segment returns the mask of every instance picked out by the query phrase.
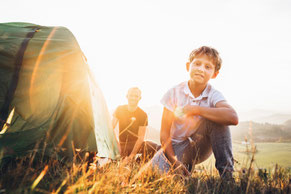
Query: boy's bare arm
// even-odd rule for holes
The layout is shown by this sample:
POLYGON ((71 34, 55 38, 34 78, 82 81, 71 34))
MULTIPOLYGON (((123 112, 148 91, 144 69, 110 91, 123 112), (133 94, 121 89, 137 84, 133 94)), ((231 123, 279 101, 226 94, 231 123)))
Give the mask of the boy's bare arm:
POLYGON ((172 123, 174 119, 174 113, 169 110, 165 108, 164 107, 163 113, 161 126, 160 139, 162 146, 162 148, 168 159, 174 166, 176 168, 180 168, 182 172, 182 174, 187 175, 191 174, 189 172, 182 163, 183 162, 178 161, 178 160, 175 155, 172 145, 171 136, 170 134, 171 128, 172 123))
POLYGON ((131 153, 129 157, 131 159, 133 159, 139 150, 144 140, 145 135, 146 131, 146 128, 148 127, 144 126, 140 126, 139 129, 138 134, 138 138, 131 153))
POLYGON ((185 114, 198 115, 199 115, 207 119, 220 124, 227 125, 237 125, 238 123, 238 117, 236 111, 225 101, 221 101, 216 104, 215 108, 205 107, 203 107, 195 105, 192 106, 192 105, 185 106, 183 110, 185 114))
POLYGON ((171 126, 174 119, 174 114, 170 111, 168 109, 164 108, 162 118, 160 135, 160 139, 162 146, 163 151, 164 151, 171 163, 174 163, 176 159, 175 160, 175 155, 173 150, 172 145, 170 134, 171 126))

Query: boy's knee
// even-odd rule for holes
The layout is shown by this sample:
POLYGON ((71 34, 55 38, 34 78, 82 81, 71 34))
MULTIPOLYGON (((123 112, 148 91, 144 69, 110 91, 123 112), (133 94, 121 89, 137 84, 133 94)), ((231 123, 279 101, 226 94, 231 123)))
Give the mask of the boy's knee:
POLYGON ((211 121, 207 119, 203 119, 204 125, 206 129, 208 135, 209 134, 210 134, 214 132, 214 133, 218 132, 220 134, 230 134, 230 129, 228 125, 225 125, 211 121))
POLYGON ((208 127, 213 128, 223 128, 221 129, 229 128, 229 126, 228 125, 224 125, 213 121, 211 121, 207 119, 205 119, 205 123, 206 122, 208 127))

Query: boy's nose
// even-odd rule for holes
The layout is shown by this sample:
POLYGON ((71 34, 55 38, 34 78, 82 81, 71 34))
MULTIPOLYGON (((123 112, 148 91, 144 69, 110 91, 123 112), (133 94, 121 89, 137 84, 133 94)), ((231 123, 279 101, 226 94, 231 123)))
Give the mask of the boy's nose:
POLYGON ((196 69, 202 72, 204 72, 204 70, 205 70, 203 66, 200 66, 196 69))

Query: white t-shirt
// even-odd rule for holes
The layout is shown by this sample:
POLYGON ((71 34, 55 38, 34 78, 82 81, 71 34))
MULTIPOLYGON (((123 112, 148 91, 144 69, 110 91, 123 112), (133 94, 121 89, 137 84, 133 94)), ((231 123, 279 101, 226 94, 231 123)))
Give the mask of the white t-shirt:
POLYGON ((175 113, 176 115, 171 127, 171 133, 172 141, 177 143, 183 141, 192 135, 198 127, 200 122, 201 118, 200 116, 181 116, 178 112, 186 105, 198 105, 204 107, 215 107, 216 103, 220 101, 224 101, 225 99, 223 95, 219 91, 214 89, 209 83, 201 94, 196 99, 191 92, 187 81, 186 81, 168 90, 161 100, 161 102, 165 108, 175 113))

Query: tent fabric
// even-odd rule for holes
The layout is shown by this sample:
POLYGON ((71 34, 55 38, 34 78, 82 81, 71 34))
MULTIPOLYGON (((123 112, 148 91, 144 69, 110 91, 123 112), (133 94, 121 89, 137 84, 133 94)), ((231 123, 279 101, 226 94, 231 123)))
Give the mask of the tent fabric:
POLYGON ((66 27, 49 27, 26 23, 4 23, 0 25, 0 107, 2 124, 6 123, 3 127, 0 133, 0 150, 3 158, 20 156, 35 151, 50 155, 56 151, 63 156, 72 158, 76 148, 84 151, 97 151, 97 146, 99 156, 115 159, 119 154, 116 142, 110 122, 110 116, 104 98, 100 89, 94 80, 84 56, 73 34, 66 27), (8 122, 8 117, 11 117, 10 122, 8 122))

